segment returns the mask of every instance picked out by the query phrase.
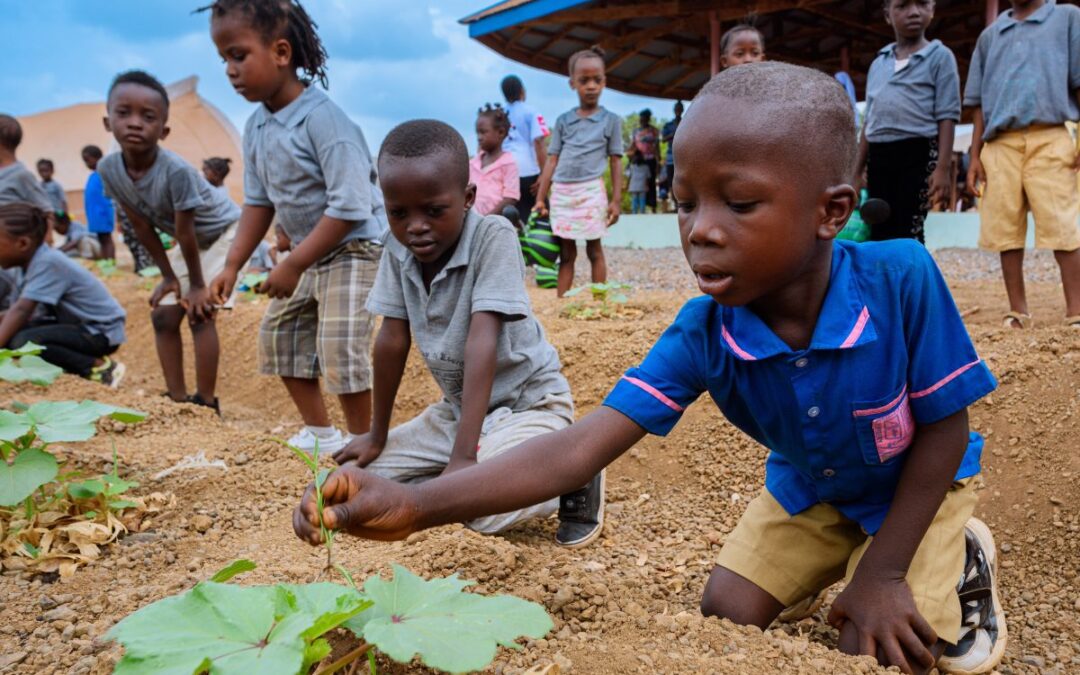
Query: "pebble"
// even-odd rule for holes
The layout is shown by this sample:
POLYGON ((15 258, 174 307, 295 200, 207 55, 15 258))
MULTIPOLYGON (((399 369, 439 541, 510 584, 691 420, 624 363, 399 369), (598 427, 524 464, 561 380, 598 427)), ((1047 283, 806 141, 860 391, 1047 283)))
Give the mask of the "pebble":
POLYGON ((208 516, 199 514, 201 515, 195 515, 191 520, 191 524, 193 529, 200 533, 205 533, 213 526, 214 520, 208 516))
POLYGON ((248 463, 250 459, 246 453, 241 452, 236 455, 233 460, 234 464, 238 466, 242 466, 248 463))
POLYGON ((42 617, 42 620, 47 622, 60 621, 75 621, 78 617, 77 612, 68 606, 60 606, 45 612, 42 617))

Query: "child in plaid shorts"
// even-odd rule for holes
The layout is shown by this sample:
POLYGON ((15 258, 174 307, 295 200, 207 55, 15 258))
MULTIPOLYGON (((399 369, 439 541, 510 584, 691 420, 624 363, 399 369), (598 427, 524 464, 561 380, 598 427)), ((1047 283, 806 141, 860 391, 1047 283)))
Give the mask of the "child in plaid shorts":
POLYGON ((221 0, 210 5, 212 36, 233 86, 248 100, 262 103, 247 122, 244 134, 245 200, 239 228, 223 271, 211 286, 217 298, 227 298, 239 273, 269 229, 275 214, 294 248, 256 289, 273 298, 259 329, 260 372, 281 377, 306 426, 288 442, 305 451, 335 452, 353 436, 370 430, 372 380, 370 358, 373 319, 364 306, 376 274, 382 247, 377 243, 387 227, 370 151, 360 129, 313 82, 326 86, 325 51, 306 12, 297 4, 271 1, 243 3, 221 0), (333 426, 323 401, 319 377, 324 377, 327 391, 338 396, 347 423, 347 436, 333 426), (281 58, 281 40, 287 41, 292 54, 281 58), (286 28, 298 24, 307 28, 299 34, 286 28))

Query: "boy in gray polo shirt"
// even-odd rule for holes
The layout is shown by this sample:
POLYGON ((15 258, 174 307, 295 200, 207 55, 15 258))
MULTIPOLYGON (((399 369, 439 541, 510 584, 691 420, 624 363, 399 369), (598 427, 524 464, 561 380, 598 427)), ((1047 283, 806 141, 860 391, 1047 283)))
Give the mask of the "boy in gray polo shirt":
POLYGON ((1024 284, 1023 263, 1028 211, 1035 217, 1035 247, 1052 249, 1060 269, 1066 302, 1066 324, 1080 329, 1080 198, 1076 172, 1080 165, 1080 153, 1064 122, 1080 119, 1080 7, 1056 4, 1054 0, 1014 0, 1012 9, 1003 13, 980 35, 971 62, 963 103, 974 108, 974 129, 967 183, 982 199, 979 207, 981 226, 980 247, 999 252, 1010 309, 1004 316, 1005 327, 1022 329, 1032 325, 1024 284))
POLYGON ((16 151, 21 142, 23 133, 20 123, 10 115, 0 114, 0 204, 16 202, 24 202, 32 204, 48 214, 52 213, 52 203, 48 195, 34 176, 16 157, 16 151))
MULTIPOLYGON (((421 481, 487 461, 531 437, 571 425, 574 410, 569 385, 561 373, 558 356, 532 312, 524 283, 524 266, 514 228, 500 216, 481 216, 471 209, 476 187, 468 182, 468 152, 461 136, 446 124, 432 120, 418 120, 399 125, 385 138, 378 163, 391 227, 376 280, 368 300, 368 310, 384 317, 375 345, 374 413, 371 430, 334 455, 338 463, 355 462, 382 476, 404 482, 421 481), (413 339, 444 398, 404 424, 389 429, 393 405, 413 339)), ((560 499, 469 522, 470 529, 493 534, 532 517, 546 517, 560 510, 560 526, 555 539, 564 546, 583 546, 597 537, 602 527, 603 475, 599 474, 584 488, 560 499)))

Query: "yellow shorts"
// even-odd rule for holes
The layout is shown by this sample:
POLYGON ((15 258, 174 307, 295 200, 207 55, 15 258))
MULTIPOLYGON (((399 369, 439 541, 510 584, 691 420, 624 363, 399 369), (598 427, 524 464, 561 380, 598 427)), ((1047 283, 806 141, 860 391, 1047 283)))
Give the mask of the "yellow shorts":
POLYGON ((1080 194, 1076 173, 1071 168, 1076 156, 1077 146, 1067 128, 1063 125, 1003 132, 984 145, 980 157, 988 177, 979 207, 981 227, 979 246, 987 250, 1002 251, 1025 248, 1027 229, 1027 212, 1031 210, 1035 223, 1035 244, 1037 248, 1070 251, 1080 248, 1080 194))
MULTIPOLYGON (((789 515, 767 490, 753 500, 720 551, 717 563, 763 589, 785 606, 790 606, 825 589, 841 579, 849 582, 872 539, 858 525, 828 504, 818 504, 794 516, 789 515)), ((974 477, 956 482, 947 494, 912 561, 906 578, 918 610, 942 640, 953 643, 958 639, 961 622, 961 609, 957 592, 965 561, 964 525, 972 515, 977 501, 974 477)))

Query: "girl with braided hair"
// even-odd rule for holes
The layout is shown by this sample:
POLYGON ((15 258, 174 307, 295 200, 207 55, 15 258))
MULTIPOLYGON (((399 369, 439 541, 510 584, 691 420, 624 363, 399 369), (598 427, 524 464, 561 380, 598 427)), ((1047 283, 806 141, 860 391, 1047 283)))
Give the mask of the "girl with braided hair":
POLYGON ((479 109, 476 124, 478 152, 470 161, 469 182, 476 186, 476 198, 473 208, 481 215, 501 214, 505 207, 515 205, 520 197, 519 174, 516 162, 512 154, 503 150, 503 144, 510 130, 510 123, 506 111, 498 104, 489 104, 479 109))

